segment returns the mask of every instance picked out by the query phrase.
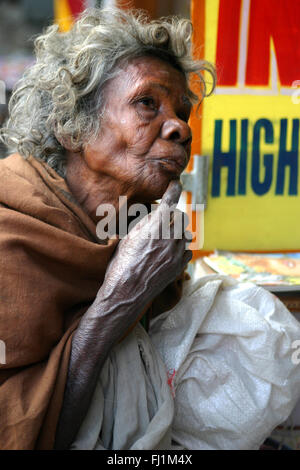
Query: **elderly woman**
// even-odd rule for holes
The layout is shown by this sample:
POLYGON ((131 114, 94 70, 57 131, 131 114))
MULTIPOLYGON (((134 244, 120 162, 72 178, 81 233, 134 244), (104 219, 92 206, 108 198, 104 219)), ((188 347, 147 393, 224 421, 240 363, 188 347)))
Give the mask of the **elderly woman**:
POLYGON ((184 234, 180 239, 147 238, 146 233, 160 227, 161 219, 171 204, 177 204, 180 194, 179 177, 190 159, 191 131, 188 123, 192 104, 198 99, 189 87, 189 74, 197 72, 201 86, 201 100, 205 95, 205 85, 201 73, 205 68, 214 74, 210 64, 192 59, 190 49, 191 24, 185 18, 148 22, 139 14, 94 9, 85 11, 71 31, 62 35, 54 25, 36 40, 37 61, 18 84, 10 103, 10 116, 6 128, 2 130, 2 139, 15 154, 2 161, 0 166, 1 274, 0 339, 6 344, 6 360, 0 371, 0 440, 2 448, 19 449, 46 448, 68 448, 75 438, 89 407, 99 374, 112 348, 119 343, 145 314, 148 319, 172 307, 180 297, 184 269, 191 257, 184 234), (97 208, 103 204, 112 203, 118 216, 120 195, 127 197, 128 207, 135 203, 147 204, 164 197, 156 212, 134 227, 129 236, 118 242, 118 237, 100 241, 96 234, 97 208))
POLYGON ((53 25, 36 42, 37 61, 20 82, 10 102, 10 117, 1 137, 15 153, 0 162, 0 338, 6 357, 0 356, 0 447, 7 449, 131 449, 212 448, 255 449, 275 426, 286 419, 300 394, 300 370, 291 360, 291 343, 300 336, 299 324, 271 294, 253 285, 238 286, 228 279, 205 279, 196 285, 184 282, 184 269, 191 258, 181 213, 174 211, 170 217, 170 207, 177 204, 181 191, 179 178, 190 158, 191 132, 188 124, 192 103, 198 99, 190 88, 190 73, 199 76, 200 100, 207 94, 201 71, 208 70, 214 78, 213 68, 205 62, 193 61, 190 51, 190 21, 177 19, 148 22, 141 16, 117 10, 106 12, 87 10, 69 33, 61 34, 53 25), (128 217, 129 233, 123 238, 120 216, 125 206, 118 203, 125 200, 129 209, 149 205, 161 197, 161 203, 134 225, 128 217), (116 230, 99 237, 112 219, 116 230), (143 318, 150 327, 151 340, 139 321, 143 318), (169 236, 163 236, 167 224, 169 236))

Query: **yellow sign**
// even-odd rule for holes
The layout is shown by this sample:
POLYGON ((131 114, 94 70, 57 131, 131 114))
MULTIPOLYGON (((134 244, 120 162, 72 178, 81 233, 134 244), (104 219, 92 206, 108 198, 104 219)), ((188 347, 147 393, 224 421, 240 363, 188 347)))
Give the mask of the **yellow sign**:
POLYGON ((206 99, 202 108, 200 121, 192 120, 193 133, 197 137, 194 152, 209 156, 210 160, 207 207, 205 213, 204 252, 216 249, 238 251, 273 251, 300 250, 299 122, 300 112, 299 96, 300 74, 300 23, 296 21, 300 13, 300 3, 292 0, 205 0, 194 0, 192 17, 198 43, 202 33, 204 40, 204 58, 217 65, 218 82, 214 95, 206 99))

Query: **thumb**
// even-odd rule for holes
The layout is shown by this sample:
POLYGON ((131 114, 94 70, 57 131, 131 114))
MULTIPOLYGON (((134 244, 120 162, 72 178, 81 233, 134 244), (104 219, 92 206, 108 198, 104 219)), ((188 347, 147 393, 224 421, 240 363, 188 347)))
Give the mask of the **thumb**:
POLYGON ((167 189, 164 194, 160 203, 160 205, 164 205, 164 204, 170 207, 171 207, 178 204, 182 190, 182 186, 179 180, 172 180, 169 184, 167 189))

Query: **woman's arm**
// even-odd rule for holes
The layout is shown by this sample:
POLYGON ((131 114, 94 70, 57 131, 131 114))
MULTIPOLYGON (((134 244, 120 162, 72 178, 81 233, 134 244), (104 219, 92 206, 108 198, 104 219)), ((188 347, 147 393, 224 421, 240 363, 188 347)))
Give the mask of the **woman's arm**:
POLYGON ((126 331, 142 311, 142 307, 129 300, 125 302, 117 302, 121 295, 116 289, 108 298, 100 291, 95 301, 83 317, 73 337, 71 354, 68 375, 63 404, 56 436, 55 449, 68 449, 73 442, 87 412, 95 389, 97 379, 111 348, 119 341, 126 331))
POLYGON ((191 252, 184 249, 187 241, 184 236, 180 240, 172 238, 167 240, 161 238, 147 237, 149 233, 153 235, 157 233, 157 228, 161 227, 162 219, 170 214, 169 207, 177 203, 181 192, 181 188, 178 182, 172 181, 158 209, 145 218, 131 230, 127 237, 120 242, 113 258, 107 270, 104 282, 100 289, 94 302, 82 318, 72 340, 72 348, 67 381, 62 409, 56 435, 55 449, 68 449, 75 438, 89 407, 99 374, 108 355, 113 346, 119 341, 149 303, 171 282, 180 274, 191 258, 191 252))

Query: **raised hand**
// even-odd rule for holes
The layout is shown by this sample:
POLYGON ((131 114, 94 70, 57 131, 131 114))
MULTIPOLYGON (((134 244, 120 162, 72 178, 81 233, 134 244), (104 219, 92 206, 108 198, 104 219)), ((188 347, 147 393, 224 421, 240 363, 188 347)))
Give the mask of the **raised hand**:
POLYGON ((104 284, 108 289, 118 287, 119 295, 127 298, 134 292, 135 296, 144 296, 145 300, 151 300, 179 275, 192 257, 192 252, 186 249, 186 245, 189 241, 185 229, 187 223, 185 214, 176 208, 182 189, 179 180, 172 180, 169 185, 157 209, 141 220, 119 244, 107 270, 104 284))

